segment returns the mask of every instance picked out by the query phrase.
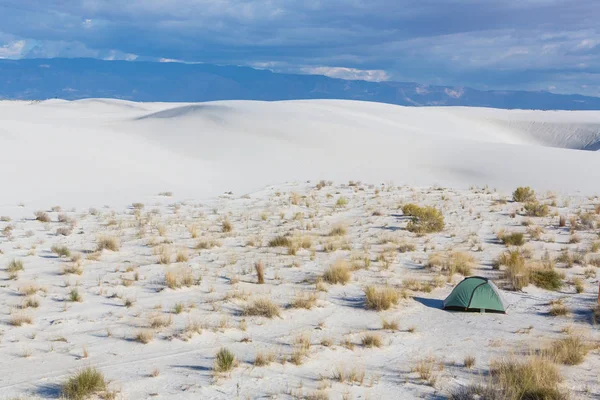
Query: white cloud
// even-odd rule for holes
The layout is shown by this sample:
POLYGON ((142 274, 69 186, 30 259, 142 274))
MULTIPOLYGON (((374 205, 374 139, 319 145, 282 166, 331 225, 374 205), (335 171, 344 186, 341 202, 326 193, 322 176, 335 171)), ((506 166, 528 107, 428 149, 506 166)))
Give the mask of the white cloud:
POLYGON ((361 80, 375 82, 388 81, 390 78, 386 72, 382 70, 365 70, 353 68, 339 67, 318 66, 316 67, 304 67, 300 68, 301 73, 319 75, 324 75, 329 77, 350 80, 361 80))
POLYGON ((2 46, 0 46, 0 59, 9 58, 18 58, 22 57, 26 44, 26 40, 18 40, 2 46))

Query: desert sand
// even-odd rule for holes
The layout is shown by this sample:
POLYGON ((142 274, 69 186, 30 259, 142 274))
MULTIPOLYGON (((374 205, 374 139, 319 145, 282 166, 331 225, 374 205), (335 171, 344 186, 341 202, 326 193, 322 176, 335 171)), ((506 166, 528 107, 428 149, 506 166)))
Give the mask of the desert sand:
POLYGON ((573 365, 554 360, 562 378, 558 388, 576 400, 600 397, 600 335, 592 313, 598 296, 600 184, 600 112, 555 112, 454 108, 410 108, 362 102, 332 101, 248 102, 234 101, 199 104, 150 104, 108 100, 52 101, 38 103, 0 102, 0 182, 0 398, 59 398, 64 381, 88 365, 101 371, 109 382, 103 397, 130 399, 252 399, 257 398, 304 399, 447 398, 462 387, 488 383, 490 370, 498 360, 526 358, 552 347, 555 341, 574 337, 585 344, 585 355, 573 365), (507 314, 446 312, 440 303, 465 275, 481 275, 495 280, 508 304, 507 314), (510 250, 523 259, 524 271, 553 270, 560 278, 560 287, 549 289, 533 279, 517 289, 500 257, 510 250), (440 232, 412 233, 402 208, 410 203, 440 209, 446 224, 440 232), (388 309, 371 310, 365 294, 368 287, 392 290, 398 297, 388 309), (516 186, 532 186, 542 216, 535 216, 511 196, 516 186), (229 349, 237 358, 231 371, 215 371, 215 356, 221 347, 229 349), (331 266, 347 270, 347 282, 330 282, 325 274, 331 266), (267 300, 274 315, 253 315, 257 301, 267 300), (523 233, 523 243, 502 242, 512 233, 523 233), (259 268, 264 269, 264 283, 259 283, 259 268))

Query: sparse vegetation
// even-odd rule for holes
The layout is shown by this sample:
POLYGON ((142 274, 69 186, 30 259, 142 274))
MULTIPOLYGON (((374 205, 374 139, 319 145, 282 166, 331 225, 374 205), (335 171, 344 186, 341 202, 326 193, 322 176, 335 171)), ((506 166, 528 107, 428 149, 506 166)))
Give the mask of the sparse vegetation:
POLYGON ((59 257, 64 257, 66 258, 71 257, 71 253, 69 249, 65 246, 54 245, 51 247, 51 251, 57 255, 59 257))
POLYGON ((323 276, 323 280, 328 283, 333 284, 340 284, 344 285, 349 282, 351 278, 351 274, 350 269, 347 264, 345 260, 338 260, 326 270, 323 276))
POLYGON ((394 305, 398 304, 400 297, 398 291, 393 288, 389 287, 377 288, 373 286, 368 286, 365 290, 366 301, 365 305, 367 309, 372 309, 377 311, 386 310, 394 305))
POLYGON ((526 215, 528 216, 535 217, 546 217, 549 213, 549 209, 548 205, 544 204, 541 204, 535 201, 531 201, 526 203, 524 207, 526 215))
POLYGON ((14 259, 8 264, 7 268, 7 272, 11 280, 17 279, 18 275, 19 272, 24 270, 24 266, 23 261, 14 259))
POLYGON ((247 305, 243 308, 243 314, 247 316, 261 316, 269 318, 279 317, 281 315, 281 311, 279 307, 274 303, 270 300, 266 298, 262 298, 253 301, 247 305))
POLYGON ((215 372, 219 373, 228 372, 232 370, 235 367, 236 361, 235 355, 227 348, 221 348, 216 354, 213 368, 215 372))
POLYGON ((257 276, 257 283, 259 284, 263 284, 265 283, 264 270, 264 264, 261 262, 263 261, 257 261, 254 266, 257 276))
POLYGON ((403 211, 404 215, 410 216, 411 220, 407 226, 407 230, 419 234, 424 234, 438 232, 442 231, 444 229, 445 225, 444 217, 440 211, 434 207, 429 206, 425 207, 420 207, 413 204, 409 204, 403 207, 403 211))
POLYGON ((523 233, 514 232, 514 233, 507 234, 503 234, 500 238, 505 245, 508 246, 521 246, 525 244, 524 235, 523 233))
POLYGON ((97 244, 97 251, 101 251, 106 249, 114 252, 119 251, 120 247, 120 245, 118 239, 114 237, 107 236, 103 236, 98 239, 97 244))
POLYGON ((77 400, 83 400, 95 395, 99 394, 105 391, 107 387, 107 384, 103 374, 100 371, 93 367, 88 367, 73 375, 62 385, 61 389, 62 395, 68 399, 77 400))
POLYGON ((513 193, 513 201, 523 203, 532 202, 536 201, 536 196, 534 191, 529 187, 518 187, 513 193))

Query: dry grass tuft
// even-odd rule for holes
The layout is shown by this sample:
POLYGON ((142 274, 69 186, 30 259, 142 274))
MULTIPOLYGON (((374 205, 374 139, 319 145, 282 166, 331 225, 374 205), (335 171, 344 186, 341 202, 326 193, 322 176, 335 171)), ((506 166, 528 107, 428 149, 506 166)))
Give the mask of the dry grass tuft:
POLYGON ((59 257, 64 257, 66 258, 71 257, 71 253, 69 249, 65 246, 54 245, 51 247, 51 251, 57 255, 59 257))
POLYGON ((182 267, 180 268, 176 268, 165 273, 164 281, 165 285, 171 289, 177 289, 183 287, 190 287, 198 284, 200 280, 195 278, 191 267, 182 267))
POLYGON ((223 233, 229 233, 233 231, 233 226, 229 219, 225 219, 222 223, 222 227, 221 228, 223 233))
POLYGON ((254 362, 254 366, 259 367, 266 366, 274 362, 275 360, 275 354, 271 352, 266 353, 260 352, 259 351, 256 355, 254 362))
POLYGON ((559 385, 562 379, 558 369, 552 362, 545 358, 541 357, 530 357, 524 361, 511 359, 492 362, 490 373, 493 381, 493 387, 499 398, 507 400, 537 399, 554 400, 565 400, 569 397, 560 390, 559 385))
POLYGON ((499 236, 500 240, 507 246, 522 246, 526 243, 525 242, 524 234, 519 232, 515 232, 511 233, 504 233, 500 235, 499 236))
POLYGON ((382 329, 385 330, 398 331, 399 329, 399 322, 396 320, 391 321, 383 319, 382 322, 382 329))
POLYGON ((364 291, 366 296, 366 300, 365 307, 368 309, 372 309, 377 311, 386 310, 390 308, 394 305, 398 304, 400 296, 397 290, 391 287, 387 287, 377 288, 373 286, 368 286, 364 291))
POLYGON ((176 254, 176 262, 179 263, 183 263, 188 261, 189 259, 189 254, 187 250, 188 249, 179 249, 176 254))
POLYGON ((295 298, 290 305, 293 308, 302 308, 310 310, 315 306, 318 299, 316 293, 307 293, 303 294, 298 294, 295 298))
POLYGON ((97 251, 107 250, 114 251, 114 252, 119 251, 120 247, 120 245, 118 239, 114 237, 104 236, 103 236, 98 239, 97 244, 97 251))
POLYGON ((29 315, 22 313, 13 313, 15 314, 11 314, 10 319, 9 321, 10 325, 19 327, 25 324, 32 324, 33 320, 33 318, 29 315))
POLYGON ((546 351, 545 354, 558 363, 568 365, 577 365, 583 362, 587 354, 592 348, 582 337, 570 335, 568 337, 554 341, 546 351))
POLYGON ((379 336, 380 335, 368 333, 370 334, 365 334, 361 339, 361 341, 362 345, 368 348, 375 347, 382 347, 383 343, 381 337, 379 336))
POLYGON ((331 266, 326 270, 323 276, 323 280, 328 283, 333 284, 340 284, 344 285, 349 282, 351 278, 351 274, 349 266, 345 260, 339 259, 331 266))
POLYGON ((347 234, 347 227, 343 224, 338 224, 334 226, 328 234, 328 236, 343 236, 347 234))
POLYGON ((62 396, 68 399, 77 400, 83 400, 106 391, 107 384, 103 374, 100 371, 93 367, 87 367, 69 378, 61 387, 62 396))
POLYGON ((19 272, 24 270, 24 266, 23 261, 14 259, 8 264, 7 268, 7 272, 9 276, 9 279, 13 280, 18 278, 18 274, 19 272))
POLYGON ((141 330, 136 333, 134 340, 138 342, 143 344, 147 344, 151 342, 153 340, 154 336, 153 332, 149 330, 141 330))
POLYGON ((51 222, 50 215, 49 217, 48 213, 42 211, 38 211, 34 213, 35 219, 35 220, 46 223, 51 222))
POLYGON ((562 300, 563 299, 559 299, 554 301, 553 300, 550 304, 551 308, 550 307, 549 314, 552 316, 565 316, 569 314, 569 310, 568 309, 562 300))
POLYGON ((234 368, 236 364, 236 360, 235 356, 231 351, 226 348, 221 348, 216 355, 214 361, 213 370, 218 373, 229 372, 234 368))
POLYGON ((254 266, 257 276, 257 283, 259 284, 263 284, 265 283, 264 274, 264 265, 262 261, 257 261, 254 266))
POLYGON ((243 309, 243 315, 250 316, 261 316, 269 318, 280 317, 281 313, 279 306, 278 306, 270 300, 266 298, 263 298, 254 300, 251 304, 246 305, 243 309))

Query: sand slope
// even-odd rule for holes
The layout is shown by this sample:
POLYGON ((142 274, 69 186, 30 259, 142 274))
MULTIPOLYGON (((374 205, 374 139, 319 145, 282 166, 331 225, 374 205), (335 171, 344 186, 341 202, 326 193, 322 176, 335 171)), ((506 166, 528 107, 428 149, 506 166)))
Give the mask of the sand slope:
POLYGON ((346 101, 297 101, 275 102, 229 101, 197 104, 137 103, 113 100, 92 99, 72 102, 55 100, 38 103, 0 101, 0 179, 7 189, 0 201, 4 205, 25 202, 29 204, 43 197, 45 203, 84 204, 126 203, 136 196, 147 196, 162 190, 171 190, 182 196, 205 197, 232 190, 237 193, 255 190, 269 184, 293 180, 329 179, 461 186, 476 184, 508 189, 520 184, 532 185, 541 189, 594 192, 600 177, 600 158, 597 153, 578 149, 598 149, 600 141, 600 112, 514 111, 471 108, 414 108, 375 103, 346 101))

